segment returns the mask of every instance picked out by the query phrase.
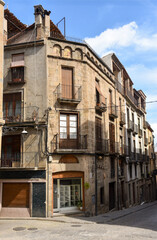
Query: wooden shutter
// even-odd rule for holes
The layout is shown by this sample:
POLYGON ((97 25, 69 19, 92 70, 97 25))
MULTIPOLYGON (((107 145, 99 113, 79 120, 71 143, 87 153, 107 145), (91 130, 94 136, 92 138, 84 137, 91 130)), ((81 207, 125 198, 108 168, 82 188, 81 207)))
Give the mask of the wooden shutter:
POLYGON ((115 151, 115 127, 113 123, 109 123, 109 130, 110 144, 110 152, 114 153, 115 151))
POLYGON ((24 66, 24 53, 19 53, 21 54, 13 54, 12 56, 12 60, 11 67, 15 67, 24 66))
POLYGON ((68 99, 72 99, 73 97, 73 69, 69 68, 62 68, 62 97, 68 99))
POLYGON ((27 183, 4 183, 3 186, 3 194, 2 203, 2 207, 27 207, 28 209, 29 205, 29 184, 27 183))

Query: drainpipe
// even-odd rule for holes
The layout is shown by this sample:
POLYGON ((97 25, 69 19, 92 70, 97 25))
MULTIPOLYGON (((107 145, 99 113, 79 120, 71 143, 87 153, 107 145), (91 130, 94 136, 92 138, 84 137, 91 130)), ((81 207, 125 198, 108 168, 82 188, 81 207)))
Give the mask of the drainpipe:
POLYGON ((95 152, 95 216, 97 216, 97 155, 95 152))
POLYGON ((48 129, 49 115, 49 111, 50 111, 52 110, 50 106, 46 111, 47 117, 46 121, 47 121, 46 127, 45 130, 46 128, 45 135, 45 149, 47 158, 46 165, 47 175, 46 173, 47 178, 46 176, 47 180, 46 182, 47 186, 47 207, 46 216, 49 217, 49 154, 50 156, 48 149, 48 129))
MULTIPOLYGON (((119 211, 119 159, 117 155, 117 207, 119 211)), ((117 118, 116 120, 116 129, 115 127, 116 131, 116 135, 117 147, 117 151, 118 149, 118 129, 117 118)), ((117 106, 117 103, 116 105, 117 101, 116 101, 117 99, 116 100, 117 95, 116 93, 117 89, 115 85, 115 106, 117 106)), ((118 110, 120 109, 117 109, 117 115, 119 113, 118 110)))

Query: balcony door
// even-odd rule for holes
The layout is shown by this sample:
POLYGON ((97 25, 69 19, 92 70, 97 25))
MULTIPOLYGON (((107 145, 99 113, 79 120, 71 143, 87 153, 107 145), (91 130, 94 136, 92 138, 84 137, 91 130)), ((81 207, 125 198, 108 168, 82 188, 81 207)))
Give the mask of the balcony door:
POLYGON ((21 93, 17 92, 19 93, 8 94, 4 94, 3 99, 3 110, 4 118, 6 122, 20 122, 21 120, 21 93))
POLYGON ((79 147, 78 144, 78 115, 76 114, 67 114, 61 113, 60 116, 60 138, 59 147, 62 149, 77 149, 79 147))
POLYGON ((21 135, 12 135, 8 136, 3 136, 2 139, 2 149, 1 166, 4 167, 10 167, 19 166, 20 164, 20 153, 21 139, 21 135))
POLYGON ((62 70, 62 98, 69 99, 73 99, 73 69, 71 68, 63 67, 62 70))

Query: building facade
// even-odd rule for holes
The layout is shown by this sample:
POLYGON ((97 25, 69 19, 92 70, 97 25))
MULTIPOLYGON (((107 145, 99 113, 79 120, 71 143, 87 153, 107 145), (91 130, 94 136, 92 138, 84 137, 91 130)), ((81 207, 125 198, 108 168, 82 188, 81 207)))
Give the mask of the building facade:
POLYGON ((3 101, 2 103, 3 95, 3 53, 4 49, 3 44, 3 35, 4 27, 3 29, 4 23, 4 2, 2 1, 0 1, 0 153, 1 151, 1 141, 2 131, 3 117, 2 110, 3 104, 2 105, 3 101))
MULTIPOLYGON (((140 203, 138 191, 135 190, 135 196, 130 193, 133 188, 137 189, 137 181, 141 180, 141 176, 129 175, 129 171, 138 161, 131 158, 133 149, 133 133, 130 134, 129 126, 131 117, 126 114, 128 109, 141 117, 145 116, 145 109, 138 113, 134 103, 127 99, 128 82, 129 76, 120 62, 115 55, 109 58, 101 59, 95 53, 85 42, 67 40, 50 19, 50 12, 45 10, 41 5, 34 6, 35 23, 28 27, 17 19, 9 10, 5 10, 5 18, 8 24, 7 29, 5 51, 3 106, 3 112, 5 123, 3 131, 0 175, 1 189, 1 215, 5 215, 6 209, 19 208, 25 209, 26 216, 33 216, 49 217, 58 212, 73 212, 78 211, 78 207, 82 207, 87 216, 105 212, 114 209, 119 209, 129 206, 130 197, 132 205, 140 203)), ((145 102, 145 95, 140 91, 137 96, 145 102)))

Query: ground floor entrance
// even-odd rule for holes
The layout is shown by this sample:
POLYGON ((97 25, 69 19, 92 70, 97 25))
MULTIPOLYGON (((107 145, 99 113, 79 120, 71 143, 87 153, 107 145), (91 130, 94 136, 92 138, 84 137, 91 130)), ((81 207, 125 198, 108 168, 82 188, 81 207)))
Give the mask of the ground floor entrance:
POLYGON ((83 205, 84 198, 83 195, 83 173, 75 172, 64 172, 66 173, 55 174, 53 177, 53 212, 70 211, 72 211, 78 209, 78 205, 83 205))
POLYGON ((27 183, 4 183, 2 193, 3 193, 2 198, 2 207, 6 207, 29 208, 29 191, 30 185, 27 183))

